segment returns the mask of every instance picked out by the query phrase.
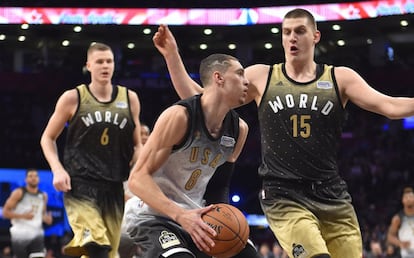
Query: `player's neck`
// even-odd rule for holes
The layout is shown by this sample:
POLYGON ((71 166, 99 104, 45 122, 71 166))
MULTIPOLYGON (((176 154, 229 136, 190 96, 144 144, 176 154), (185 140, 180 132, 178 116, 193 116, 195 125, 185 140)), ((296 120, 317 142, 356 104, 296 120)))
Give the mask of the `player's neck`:
POLYGON ((316 76, 316 64, 313 60, 310 62, 304 62, 306 63, 300 62, 287 62, 285 65, 286 72, 290 78, 296 81, 301 82, 307 82, 313 80, 316 76))
POLYGON ((407 215, 414 215, 414 206, 409 206, 404 207, 404 213, 407 215))
POLYGON ((203 114, 205 115, 205 123, 206 127, 212 137, 218 137, 221 133, 223 119, 220 120, 215 118, 214 115, 203 114))
POLYGON ((96 98, 100 101, 109 101, 111 100, 112 92, 112 84, 110 83, 106 83, 104 84, 96 82, 91 82, 88 87, 90 91, 93 95, 96 98))
POLYGON ((201 99, 201 104, 205 122, 206 127, 211 135, 215 137, 219 136, 222 128, 222 124, 225 117, 229 110, 222 105, 214 101, 210 101, 206 99, 210 98, 214 96, 204 94, 201 99))
POLYGON ((28 185, 26 187, 26 191, 30 193, 37 193, 38 191, 38 187, 37 186, 35 187, 28 185))

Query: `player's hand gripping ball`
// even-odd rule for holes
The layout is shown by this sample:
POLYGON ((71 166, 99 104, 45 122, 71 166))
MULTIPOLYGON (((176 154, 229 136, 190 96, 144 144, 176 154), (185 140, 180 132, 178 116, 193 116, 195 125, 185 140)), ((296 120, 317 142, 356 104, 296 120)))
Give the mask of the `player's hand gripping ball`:
POLYGON ((217 235, 213 238, 215 245, 207 254, 215 257, 224 258, 235 256, 237 254, 245 247, 249 236, 249 226, 245 217, 241 211, 235 207, 231 205, 223 203, 214 204, 214 208, 208 212, 202 215, 202 219, 212 228, 216 231, 217 235))

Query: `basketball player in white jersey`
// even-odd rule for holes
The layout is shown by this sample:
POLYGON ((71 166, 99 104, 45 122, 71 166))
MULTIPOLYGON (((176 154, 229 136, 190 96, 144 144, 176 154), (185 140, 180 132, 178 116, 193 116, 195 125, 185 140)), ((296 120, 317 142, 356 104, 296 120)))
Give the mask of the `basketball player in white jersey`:
POLYGON ((52 224, 53 219, 50 213, 46 212, 48 196, 45 192, 40 191, 38 187, 39 183, 39 177, 36 169, 28 169, 26 172, 25 185, 14 190, 6 201, 3 210, 3 216, 8 219, 10 219, 12 225, 10 229, 12 248, 14 254, 16 258, 41 258, 45 257, 44 232, 43 223, 52 224))

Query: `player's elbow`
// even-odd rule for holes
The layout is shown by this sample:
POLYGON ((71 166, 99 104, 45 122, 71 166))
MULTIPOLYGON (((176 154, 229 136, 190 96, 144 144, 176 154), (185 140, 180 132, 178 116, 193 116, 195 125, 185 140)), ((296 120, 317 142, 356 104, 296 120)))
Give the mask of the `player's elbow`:
POLYGON ((46 136, 44 132, 41 136, 40 141, 40 146, 44 149, 47 144, 48 140, 47 134, 46 136))
POLYGON ((391 120, 396 120, 401 119, 409 115, 405 115, 398 112, 395 112, 391 110, 388 110, 382 114, 387 118, 391 120))
POLYGON ((142 186, 141 186, 139 177, 138 173, 134 172, 132 172, 128 180, 127 185, 128 189, 135 195, 140 196, 142 186))
POLYGON ((413 114, 412 109, 407 107, 405 104, 404 100, 389 97, 383 100, 381 104, 377 104, 380 106, 375 107, 380 111, 378 112, 389 119, 394 120, 396 120, 401 119, 405 117, 412 116, 413 114))
POLYGON ((6 219, 12 219, 12 213, 11 211, 7 209, 3 209, 3 217, 6 219))

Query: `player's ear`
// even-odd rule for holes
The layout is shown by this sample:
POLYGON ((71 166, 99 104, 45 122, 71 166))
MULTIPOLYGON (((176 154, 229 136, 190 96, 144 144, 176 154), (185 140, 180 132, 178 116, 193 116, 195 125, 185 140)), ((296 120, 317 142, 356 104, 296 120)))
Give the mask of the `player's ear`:
POLYGON ((316 44, 320 41, 321 37, 321 34, 319 30, 316 30, 314 33, 314 44, 316 44))
POLYGON ((221 86, 224 85, 224 78, 220 72, 216 71, 213 73, 214 81, 215 81, 217 85, 221 86))

